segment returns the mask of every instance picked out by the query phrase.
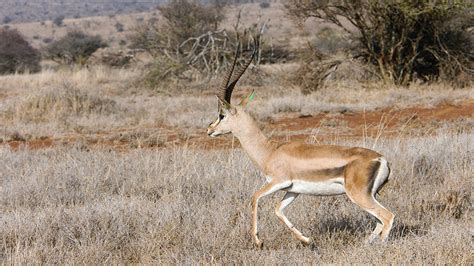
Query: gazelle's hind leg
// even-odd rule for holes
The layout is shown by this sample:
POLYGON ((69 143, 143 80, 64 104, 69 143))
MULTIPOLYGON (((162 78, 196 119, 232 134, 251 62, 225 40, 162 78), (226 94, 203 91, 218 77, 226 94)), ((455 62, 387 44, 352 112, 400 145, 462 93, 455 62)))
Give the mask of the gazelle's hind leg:
POLYGON ((361 195, 356 193, 347 193, 350 199, 359 206, 366 211, 376 218, 378 221, 377 225, 375 229, 369 237, 368 242, 373 241, 378 235, 385 242, 392 228, 393 223, 394 219, 394 214, 388 210, 374 199, 370 194, 361 195))
POLYGON ((373 242, 380 234, 383 228, 383 224, 382 224, 379 222, 377 222, 376 228, 374 230, 368 238, 367 238, 366 242, 369 243, 373 242))
POLYGON ((371 161, 365 162, 355 161, 346 168, 345 177, 345 187, 346 193, 351 200, 378 220, 377 226, 367 240, 371 243, 378 235, 384 241, 387 239, 392 228, 395 215, 379 203, 375 198, 375 194, 383 185, 387 181, 389 172, 388 167, 384 159, 380 161, 371 161))
POLYGON ((298 230, 294 227, 294 226, 287 218, 284 214, 283 211, 286 207, 290 205, 298 195, 297 193, 287 192, 284 196, 280 203, 276 206, 275 212, 278 217, 295 235, 298 239, 307 244, 311 243, 310 242, 310 238, 306 237, 298 230))

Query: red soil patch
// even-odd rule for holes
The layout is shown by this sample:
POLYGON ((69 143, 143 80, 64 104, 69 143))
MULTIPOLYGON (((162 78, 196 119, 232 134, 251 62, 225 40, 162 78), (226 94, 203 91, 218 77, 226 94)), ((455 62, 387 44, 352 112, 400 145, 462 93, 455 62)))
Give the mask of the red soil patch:
MULTIPOLYGON (((363 112, 323 113, 312 116, 302 116, 298 114, 288 114, 283 117, 270 122, 264 123, 264 130, 271 135, 271 140, 282 141, 290 139, 306 139, 312 135, 311 131, 316 129, 322 132, 317 138, 322 139, 333 136, 325 133, 337 131, 337 136, 351 138, 364 136, 376 136, 381 134, 385 137, 395 136, 405 131, 412 131, 418 129, 426 131, 443 122, 450 122, 465 118, 474 118, 474 99, 456 105, 444 103, 434 107, 387 108, 373 111, 363 112)), ((107 132, 91 136, 72 136, 58 139, 44 138, 38 140, 18 141, 11 141, 4 143, 16 151, 21 147, 32 149, 43 149, 58 145, 67 145, 78 144, 88 148, 111 148, 117 150, 127 150, 133 148, 147 148, 180 147, 184 146, 207 149, 212 148, 227 148, 239 145, 238 141, 230 136, 215 138, 208 138, 204 128, 191 133, 185 134, 178 128, 171 128, 162 126, 150 129, 158 131, 163 134, 160 142, 153 141, 135 142, 125 139, 115 139, 111 137, 121 131, 107 132)))
POLYGON ((39 140, 19 141, 12 141, 8 142, 8 144, 12 149, 16 150, 22 146, 24 146, 29 149, 37 149, 48 148, 53 146, 53 140, 48 138, 39 140))
POLYGON ((320 114, 313 116, 304 116, 294 115, 288 116, 272 123, 270 127, 277 130, 298 131, 314 128, 318 128, 322 124, 328 124, 327 121, 343 125, 347 128, 346 135, 355 137, 361 136, 365 133, 372 133, 378 130, 384 130, 384 135, 398 132, 402 129, 413 126, 418 127, 435 122, 452 121, 465 117, 474 117, 474 100, 470 100, 457 105, 444 103, 435 107, 412 107, 403 109, 395 108, 387 108, 368 112, 333 114, 320 114))

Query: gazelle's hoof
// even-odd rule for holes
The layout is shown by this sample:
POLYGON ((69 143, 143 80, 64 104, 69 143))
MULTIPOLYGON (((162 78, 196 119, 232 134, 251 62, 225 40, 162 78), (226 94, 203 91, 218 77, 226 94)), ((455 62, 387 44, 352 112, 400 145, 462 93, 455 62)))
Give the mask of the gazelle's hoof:
POLYGON ((372 234, 370 236, 366 238, 364 242, 367 244, 375 244, 379 239, 378 235, 372 234))
POLYGON ((312 242, 311 238, 303 236, 301 236, 300 240, 305 244, 307 245, 311 243, 312 242))
POLYGON ((256 246, 258 249, 262 249, 263 247, 263 241, 262 241, 258 239, 256 239, 255 242, 256 246))

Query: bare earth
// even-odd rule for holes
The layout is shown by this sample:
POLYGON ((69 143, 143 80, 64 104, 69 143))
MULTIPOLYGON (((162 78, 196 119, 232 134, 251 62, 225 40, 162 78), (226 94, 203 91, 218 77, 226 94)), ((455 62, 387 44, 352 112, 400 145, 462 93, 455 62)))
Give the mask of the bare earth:
MULTIPOLYGON (((325 140, 336 137, 345 139, 350 138, 359 138, 365 136, 375 136, 382 133, 386 137, 396 137, 404 134, 420 132, 426 135, 433 133, 429 128, 435 129, 437 125, 455 122, 467 118, 474 118, 474 100, 470 99, 456 104, 445 103, 431 107, 385 108, 379 110, 363 112, 344 111, 336 115, 324 113, 313 116, 300 115, 299 113, 283 115, 275 120, 271 120, 265 128, 266 132, 273 132, 272 139, 277 141, 296 140, 307 140, 314 138, 325 140), (314 129, 322 125, 328 125, 337 131, 326 135, 314 133, 314 129), (345 125, 341 130, 340 125, 345 125)), ((80 135, 71 135, 67 137, 59 138, 44 137, 32 140, 11 140, 1 144, 10 146, 14 150, 24 147, 31 149, 40 149, 60 145, 72 145, 81 140, 83 145, 98 148, 111 148, 123 151, 134 147, 128 140, 109 140, 118 132, 101 132, 101 134, 88 136, 80 135)), ((183 146, 198 148, 229 148, 238 144, 227 138, 212 139, 207 136, 204 128, 195 130, 187 134, 187 138, 181 138, 179 132, 181 128, 163 127, 154 128, 166 134, 161 136, 163 141, 159 146, 155 143, 143 145, 139 148, 159 148, 183 146)), ((128 129, 122 129, 124 133, 128 129)))

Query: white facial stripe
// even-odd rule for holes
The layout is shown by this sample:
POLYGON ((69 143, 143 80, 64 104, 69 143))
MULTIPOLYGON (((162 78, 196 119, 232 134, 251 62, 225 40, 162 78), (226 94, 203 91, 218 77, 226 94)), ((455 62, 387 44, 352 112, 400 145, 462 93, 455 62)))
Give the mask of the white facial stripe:
POLYGON ((220 121, 220 119, 218 118, 212 123, 211 123, 210 127, 215 127, 220 121))

